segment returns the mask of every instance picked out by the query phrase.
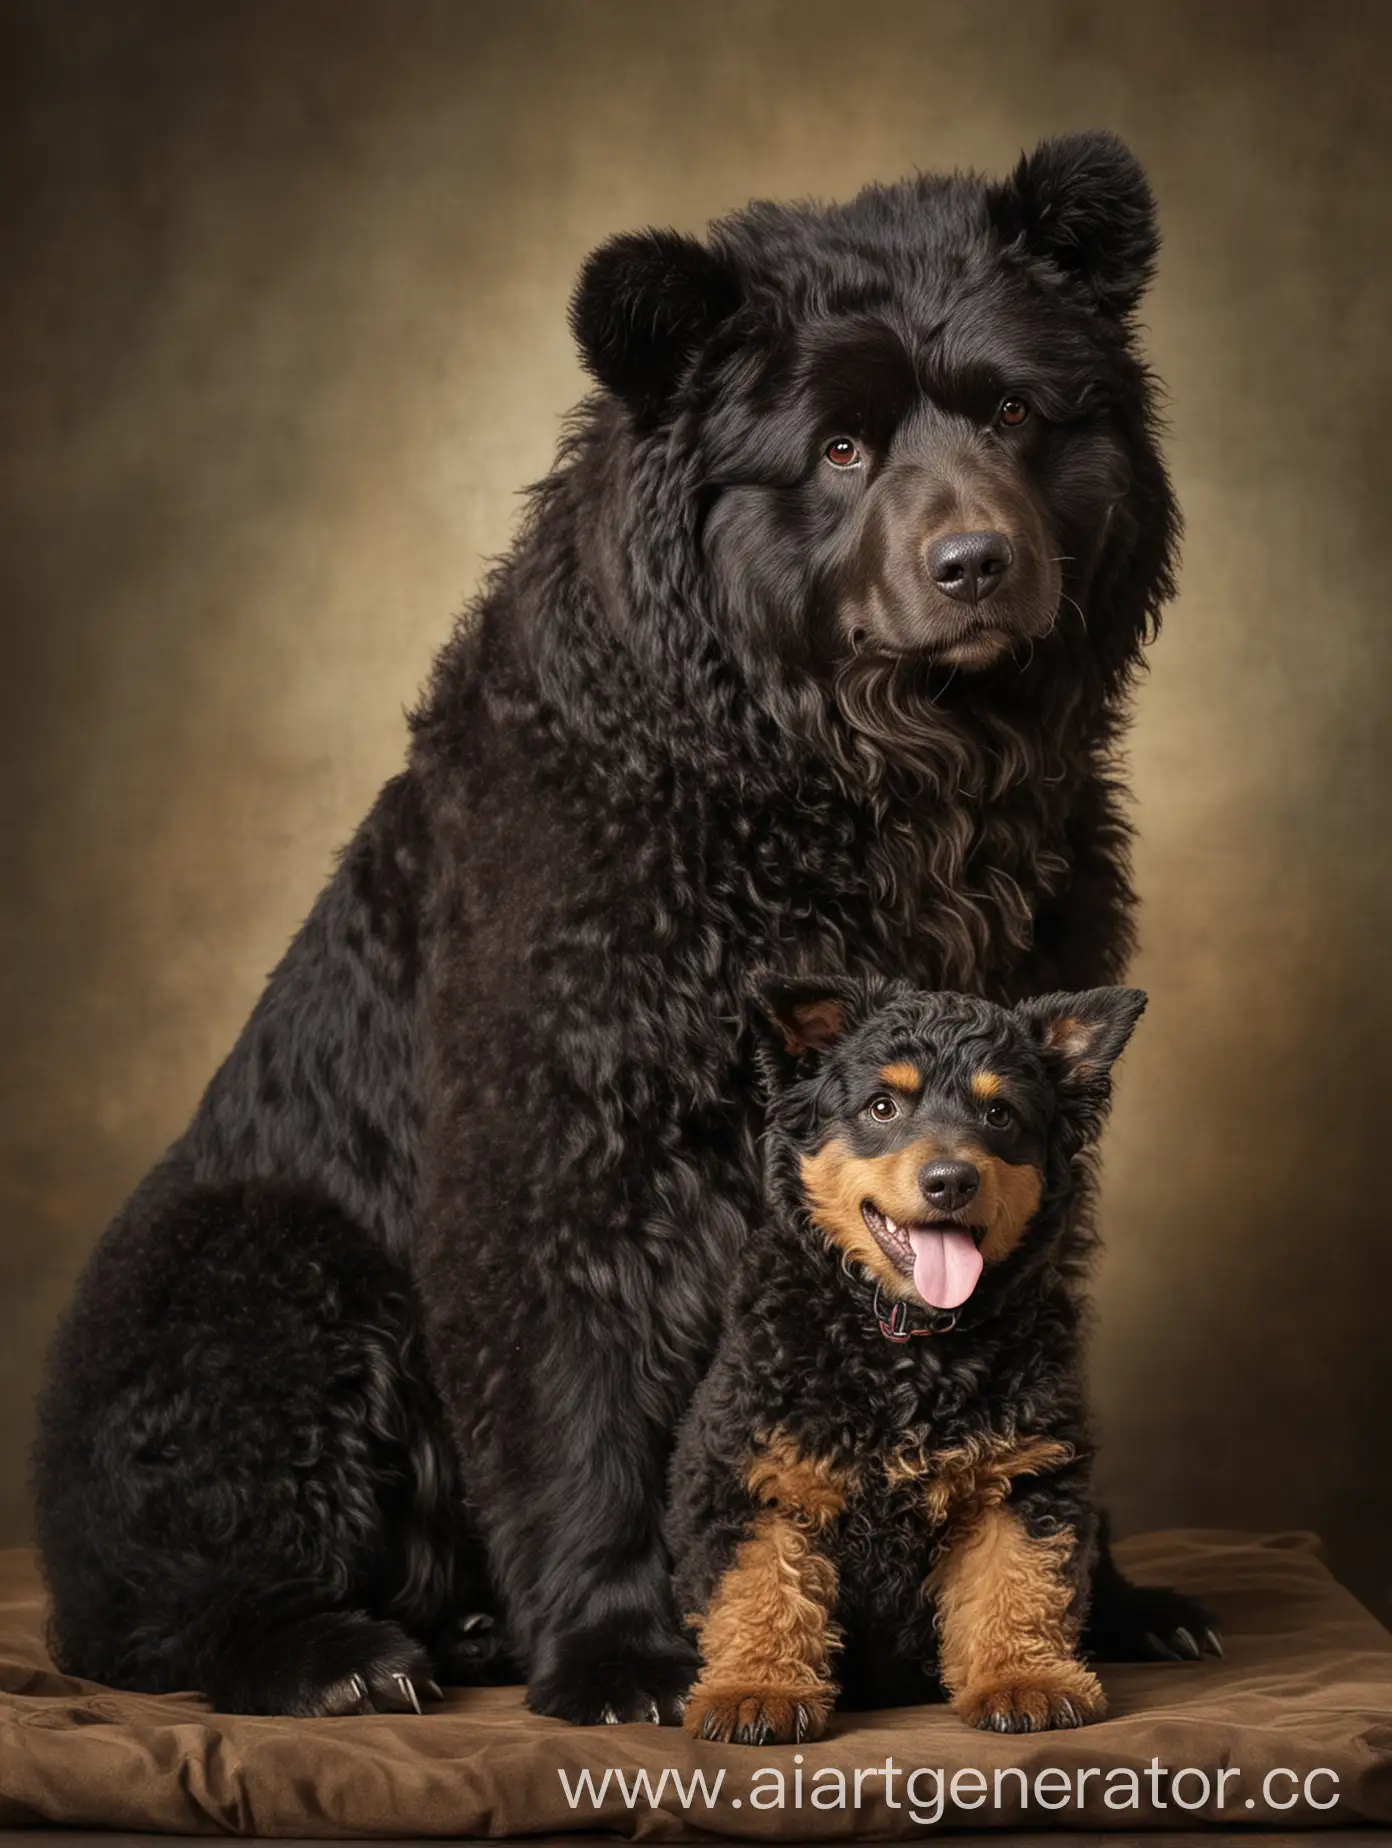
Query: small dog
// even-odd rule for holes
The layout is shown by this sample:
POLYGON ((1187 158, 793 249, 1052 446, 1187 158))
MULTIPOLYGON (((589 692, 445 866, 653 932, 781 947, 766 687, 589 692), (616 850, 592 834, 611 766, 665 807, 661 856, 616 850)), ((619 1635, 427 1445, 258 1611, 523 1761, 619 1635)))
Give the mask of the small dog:
POLYGON ((686 1727, 701 1738, 763 1744, 819 1737, 835 1704, 877 1707, 948 1694, 964 1722, 1005 1733, 1082 1725, 1103 1715, 1104 1691, 1078 1651, 1097 1540, 1080 1350, 1080 1285, 1089 1236, 1070 1205, 1110 1101, 1110 1073, 1147 1001, 1139 990, 1113 987, 1036 999, 1009 1010, 968 996, 919 992, 901 982, 765 979, 757 997, 771 1028, 759 1058, 769 1096, 766 1216, 736 1271, 722 1343, 682 1430, 673 1463, 669 1521, 678 1595, 705 1664, 686 1708, 686 1727))

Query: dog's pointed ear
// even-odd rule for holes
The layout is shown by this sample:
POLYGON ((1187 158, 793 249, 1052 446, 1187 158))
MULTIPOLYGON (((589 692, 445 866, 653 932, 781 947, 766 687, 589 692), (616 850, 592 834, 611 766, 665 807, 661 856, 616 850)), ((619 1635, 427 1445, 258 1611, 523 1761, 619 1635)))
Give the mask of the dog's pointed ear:
POLYGON ((1120 987, 1104 987, 1075 993, 1058 993, 1026 1001, 1014 1010, 1036 1043, 1053 1073, 1064 1106, 1080 1115, 1087 1134, 1099 1127, 1111 1096, 1110 1077, 1113 1065, 1125 1047, 1148 1001, 1142 990, 1120 987))
POLYGON ((764 973, 754 977, 750 987, 761 1043, 778 1069, 829 1049, 855 1024, 863 1005, 862 987, 847 977, 794 977, 764 973))
POLYGON ((1009 179, 988 189, 988 210, 1003 239, 1033 256, 1046 260, 1102 312, 1121 318, 1133 310, 1152 278, 1159 242, 1153 197, 1142 168, 1125 144, 1113 134, 1100 131, 1074 134, 1041 142, 1032 153, 1023 155, 1009 179))
POLYGON ((570 304, 569 322, 587 368, 599 382, 641 416, 657 413, 673 390, 683 365, 740 305, 740 289, 733 269, 698 240, 669 229, 618 235, 594 251, 585 264, 570 304))

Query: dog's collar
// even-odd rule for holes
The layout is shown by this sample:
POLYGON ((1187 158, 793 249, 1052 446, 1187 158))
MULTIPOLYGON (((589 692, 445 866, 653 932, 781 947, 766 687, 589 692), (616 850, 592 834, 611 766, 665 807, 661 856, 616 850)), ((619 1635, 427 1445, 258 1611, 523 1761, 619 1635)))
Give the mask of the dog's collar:
POLYGON ((881 1335, 898 1345, 916 1338, 947 1334, 957 1326, 958 1310, 934 1310, 927 1312, 927 1322, 915 1327, 915 1320, 923 1314, 901 1299, 886 1306, 881 1285, 876 1281, 872 1309, 881 1335))
POLYGON ((889 1303, 878 1280, 872 1282, 860 1273, 860 1269, 844 1251, 841 1255, 841 1269, 851 1290, 865 1303, 880 1335, 895 1344, 904 1344, 913 1339, 950 1333, 958 1324, 961 1310, 921 1309, 901 1299, 889 1303))

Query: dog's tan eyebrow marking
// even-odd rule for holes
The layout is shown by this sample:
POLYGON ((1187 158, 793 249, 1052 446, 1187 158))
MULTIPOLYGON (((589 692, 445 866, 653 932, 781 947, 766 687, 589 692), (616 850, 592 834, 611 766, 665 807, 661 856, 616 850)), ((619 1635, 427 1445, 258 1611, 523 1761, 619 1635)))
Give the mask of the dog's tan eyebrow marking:
POLYGON ((924 1088, 923 1074, 915 1065, 908 1061, 898 1061, 882 1066, 879 1075, 884 1082, 893 1088, 917 1096, 924 1088))
POLYGON ((982 1102, 988 1101, 999 1095, 1003 1087, 1003 1081, 999 1075, 988 1070, 980 1070, 971 1079, 971 1089, 973 1097, 982 1102))

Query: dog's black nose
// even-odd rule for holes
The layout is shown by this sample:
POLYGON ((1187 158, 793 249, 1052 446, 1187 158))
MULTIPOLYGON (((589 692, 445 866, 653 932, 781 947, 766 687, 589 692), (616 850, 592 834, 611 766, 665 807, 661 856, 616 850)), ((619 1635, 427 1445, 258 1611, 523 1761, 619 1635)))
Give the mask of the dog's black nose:
POLYGON ((1013 559, 1013 549, 1004 534, 988 530, 947 534, 932 544, 927 551, 927 567, 934 582, 945 594, 957 600, 975 605, 993 594, 1006 577, 1013 559))
POLYGON ((980 1183, 980 1172, 974 1164, 964 1161, 941 1160, 925 1165, 920 1175, 921 1189, 930 1206, 942 1212, 956 1212, 966 1205, 977 1193, 980 1183))

